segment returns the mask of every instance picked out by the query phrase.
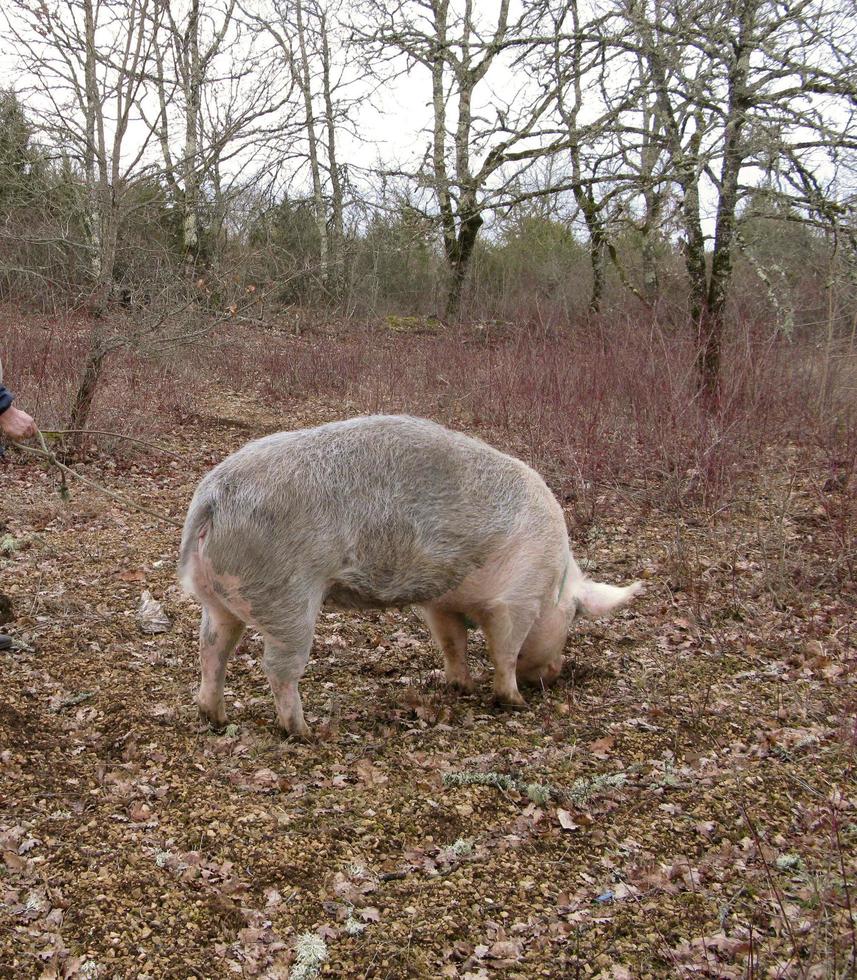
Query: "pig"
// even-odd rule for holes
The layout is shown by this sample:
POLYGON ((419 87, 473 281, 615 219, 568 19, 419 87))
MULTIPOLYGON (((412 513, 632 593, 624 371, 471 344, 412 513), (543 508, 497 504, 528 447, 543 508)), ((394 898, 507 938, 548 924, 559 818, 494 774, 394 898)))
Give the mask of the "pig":
POLYGON ((214 468, 198 484, 184 524, 179 563, 180 582, 202 605, 199 645, 201 680, 197 701, 202 716, 217 727, 225 724, 224 681, 227 661, 248 624, 264 639, 263 667, 273 693, 278 723, 288 734, 309 737, 297 685, 309 661, 316 620, 324 604, 353 610, 417 605, 445 659, 445 678, 451 686, 470 691, 474 687, 466 657, 469 624, 482 628, 494 667, 492 692, 498 703, 524 705, 518 684, 549 684, 560 675, 568 627, 576 614, 599 618, 626 603, 641 589, 639 581, 622 588, 589 580, 572 555, 562 508, 539 475, 527 465, 481 441, 424 419, 401 415, 374 415, 270 435, 245 445, 214 468))

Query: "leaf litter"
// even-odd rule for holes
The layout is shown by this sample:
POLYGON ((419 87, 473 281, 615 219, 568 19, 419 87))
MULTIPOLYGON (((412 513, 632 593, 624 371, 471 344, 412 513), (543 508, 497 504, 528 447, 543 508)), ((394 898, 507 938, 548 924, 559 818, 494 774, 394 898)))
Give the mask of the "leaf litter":
MULTIPOLYGON (((717 524, 655 513, 621 493, 603 495, 600 523, 574 544, 606 577, 620 580, 645 569, 649 595, 610 622, 575 623, 567 651, 570 664, 556 687, 528 694, 527 710, 508 714, 492 706, 485 685, 473 695, 451 695, 432 678, 439 664, 422 623, 411 611, 322 615, 303 690, 308 718, 321 737, 311 746, 280 738, 260 665, 260 640, 247 636, 230 664, 226 696, 229 725, 220 734, 199 723, 194 708, 197 612, 172 579, 177 536, 141 514, 129 514, 78 488, 70 504, 55 504, 51 477, 37 466, 15 463, 3 486, 11 539, 29 546, 3 548, 3 588, 15 600, 18 649, 4 653, 0 719, 0 973, 43 978, 201 976, 272 977, 639 977, 848 976, 854 968, 857 859, 854 586, 791 588, 784 599, 769 582, 760 524, 767 512, 766 490, 717 524), (141 634, 135 615, 141 590, 157 599, 171 632, 141 634)), ((181 514, 200 475, 254 432, 207 424, 219 408, 174 433, 187 467, 118 459, 111 475, 129 492, 181 514)), ((789 531, 818 582, 827 564, 811 473, 806 473, 789 531)), ((321 402, 276 419, 238 398, 228 411, 258 433, 335 418, 339 407, 321 402)), ((480 633, 470 633, 473 660, 490 671, 480 633)))

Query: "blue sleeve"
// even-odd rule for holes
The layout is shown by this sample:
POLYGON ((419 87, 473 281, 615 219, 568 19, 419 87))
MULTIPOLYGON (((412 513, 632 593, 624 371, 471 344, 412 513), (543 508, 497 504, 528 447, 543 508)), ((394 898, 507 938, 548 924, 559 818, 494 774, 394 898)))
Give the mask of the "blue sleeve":
POLYGON ((14 396, 10 391, 1 384, 0 385, 0 414, 6 411, 12 404, 14 396))

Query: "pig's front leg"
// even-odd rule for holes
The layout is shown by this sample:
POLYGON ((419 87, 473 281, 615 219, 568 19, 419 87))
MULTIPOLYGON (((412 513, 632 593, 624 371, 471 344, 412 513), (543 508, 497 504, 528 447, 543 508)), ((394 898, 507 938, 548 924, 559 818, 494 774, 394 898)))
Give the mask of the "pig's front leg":
POLYGON ((469 670, 466 658, 467 642, 467 628, 463 618, 459 614, 445 611, 431 606, 422 606, 422 611, 435 641, 443 654, 445 662, 445 675, 447 683, 454 687, 469 692, 474 690, 475 685, 469 670))
POLYGON ((205 719, 215 726, 223 726, 226 721, 223 693, 227 660, 234 650, 244 630, 244 623, 223 608, 211 605, 203 606, 199 640, 199 652, 201 680, 197 701, 200 712, 205 719))
POLYGON ((507 606, 494 609, 486 618, 483 625, 490 655, 495 667, 493 686, 495 700, 503 704, 521 706, 526 703, 517 686, 516 669, 519 653, 523 643, 532 626, 535 614, 525 610, 507 606))

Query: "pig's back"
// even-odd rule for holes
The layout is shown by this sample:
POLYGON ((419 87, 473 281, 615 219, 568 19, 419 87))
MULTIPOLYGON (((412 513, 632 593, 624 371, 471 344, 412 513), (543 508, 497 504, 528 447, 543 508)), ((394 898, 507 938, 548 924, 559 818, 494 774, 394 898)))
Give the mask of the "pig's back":
POLYGON ((369 416, 309 429, 274 434, 246 445, 218 466, 202 483, 197 494, 212 507, 212 538, 206 549, 223 570, 246 578, 247 566, 263 564, 284 582, 297 573, 324 580, 328 600, 344 606, 385 606, 425 601, 443 595, 484 562, 498 546, 526 527, 527 534, 556 534, 560 508, 539 476, 523 463, 479 441, 425 420, 402 416, 369 416), (235 555, 235 530, 241 533, 243 556, 235 555))

